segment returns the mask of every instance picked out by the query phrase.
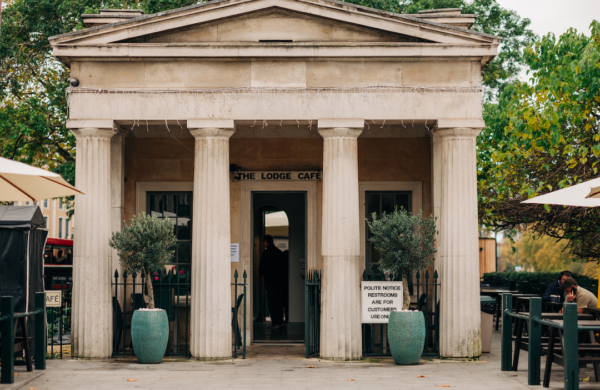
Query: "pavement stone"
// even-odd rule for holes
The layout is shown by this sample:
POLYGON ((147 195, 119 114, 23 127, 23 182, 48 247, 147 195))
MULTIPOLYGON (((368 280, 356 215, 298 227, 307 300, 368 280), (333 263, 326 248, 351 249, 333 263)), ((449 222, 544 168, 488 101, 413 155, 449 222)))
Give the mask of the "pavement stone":
MULTIPOLYGON (((252 358, 225 362, 167 361, 157 365, 142 365, 128 361, 101 361, 68 359, 47 361, 47 370, 23 374, 23 384, 12 386, 0 385, 0 390, 33 389, 43 390, 142 389, 174 389, 178 390, 197 389, 228 389, 245 390, 257 389, 314 390, 318 389, 387 390, 438 389, 444 384, 456 389, 512 390, 540 388, 527 386, 527 355, 523 351, 518 372, 500 372, 500 333, 495 331, 491 353, 483 355, 480 361, 462 362, 439 360, 427 360, 416 366, 396 366, 388 359, 374 361, 366 363, 334 362, 303 358, 303 346, 261 346, 252 352, 252 358), (40 377, 25 378, 25 374, 36 375, 40 377), (275 358, 268 359, 270 350, 275 358), (312 364, 317 368, 306 368, 312 364), (136 379, 131 383, 128 379, 136 379)), ((563 389, 563 369, 555 365, 550 389, 563 389)), ((580 389, 599 389, 599 384, 593 381, 592 367, 581 370, 580 377, 592 376, 592 382, 580 382, 580 389)))

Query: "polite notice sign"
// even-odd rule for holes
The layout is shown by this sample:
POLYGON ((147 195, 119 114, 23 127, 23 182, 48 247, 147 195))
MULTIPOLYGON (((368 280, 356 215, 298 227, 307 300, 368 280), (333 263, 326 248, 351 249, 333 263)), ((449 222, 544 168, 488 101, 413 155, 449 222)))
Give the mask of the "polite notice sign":
POLYGON ((388 323, 389 315, 391 311, 400 311, 403 306, 403 290, 401 281, 362 281, 361 286, 362 316, 362 323, 388 323))
POLYGON ((45 291, 46 295, 46 307, 61 307, 62 303, 62 291, 58 290, 56 291, 45 291))
POLYGON ((236 180, 260 181, 293 181, 322 180, 322 172, 318 171, 240 171, 233 173, 236 180))

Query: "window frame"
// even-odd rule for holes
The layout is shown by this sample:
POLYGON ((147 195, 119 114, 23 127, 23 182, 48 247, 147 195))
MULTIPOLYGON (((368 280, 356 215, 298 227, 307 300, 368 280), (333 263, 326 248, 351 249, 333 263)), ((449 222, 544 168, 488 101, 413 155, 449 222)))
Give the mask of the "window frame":
MULTIPOLYGON (((146 191, 145 196, 146 200, 145 205, 147 214, 150 214, 151 208, 150 197, 158 195, 163 196, 167 195, 176 196, 180 196, 185 195, 190 197, 189 208, 190 206, 189 218, 191 222, 189 239, 181 239, 177 238, 177 243, 175 249, 175 257, 174 262, 167 263, 168 266, 175 266, 176 271, 180 271, 179 266, 183 265, 187 266, 189 272, 191 272, 192 262, 192 246, 193 206, 193 191, 171 191, 160 190, 156 191, 146 191), (178 244, 181 242, 189 242, 190 253, 189 256, 189 262, 185 263, 179 261, 179 248, 178 244)), ((176 202, 175 218, 179 219, 178 210, 179 202, 176 202)), ((169 217, 164 216, 164 210, 162 219, 169 218, 169 217)))
POLYGON ((423 181, 359 181, 359 200, 360 234, 360 254, 362 259, 362 263, 365 268, 367 267, 366 260, 366 223, 364 222, 366 218, 366 192, 412 192, 412 213, 417 214, 423 209, 423 200, 422 196, 423 192, 423 181))

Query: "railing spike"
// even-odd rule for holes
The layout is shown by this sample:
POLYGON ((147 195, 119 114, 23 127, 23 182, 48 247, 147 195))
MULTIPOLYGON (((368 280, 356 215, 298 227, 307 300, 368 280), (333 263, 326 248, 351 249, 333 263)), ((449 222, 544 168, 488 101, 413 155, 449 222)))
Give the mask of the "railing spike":
POLYGON ((438 279, 438 271, 436 270, 434 270, 434 279, 438 279))
POLYGON ((237 278, 239 277, 237 268, 234 273, 234 278, 238 279, 237 278))
POLYGON ((125 270, 124 269, 123 276, 123 278, 125 281, 128 275, 127 271, 125 270))
POLYGON ((134 280, 137 278, 137 273, 135 272, 133 272, 132 276, 134 280))
POLYGON ((248 271, 244 270, 243 277, 245 280, 247 277, 247 272, 248 271))
POLYGON ((116 268, 115 271, 114 275, 115 279, 118 279, 119 275, 118 271, 116 268))
POLYGON ((429 272, 427 269, 425 275, 426 280, 428 280, 430 276, 429 273, 429 272))
POLYGON ((420 277, 420 273, 421 272, 417 271, 416 276, 417 281, 419 281, 420 277))

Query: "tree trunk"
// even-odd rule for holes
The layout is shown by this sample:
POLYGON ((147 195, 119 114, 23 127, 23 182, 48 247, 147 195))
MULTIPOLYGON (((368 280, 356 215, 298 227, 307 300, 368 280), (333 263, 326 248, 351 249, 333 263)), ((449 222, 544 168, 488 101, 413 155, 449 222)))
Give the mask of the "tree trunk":
POLYGON ((148 294, 148 303, 147 307, 151 309, 155 309, 154 300, 154 296, 152 280, 152 273, 147 270, 146 269, 145 274, 146 283, 148 294))
POLYGON ((408 310, 410 306, 410 298, 408 286, 408 276, 406 271, 402 270, 402 275, 403 295, 403 310, 408 310))

